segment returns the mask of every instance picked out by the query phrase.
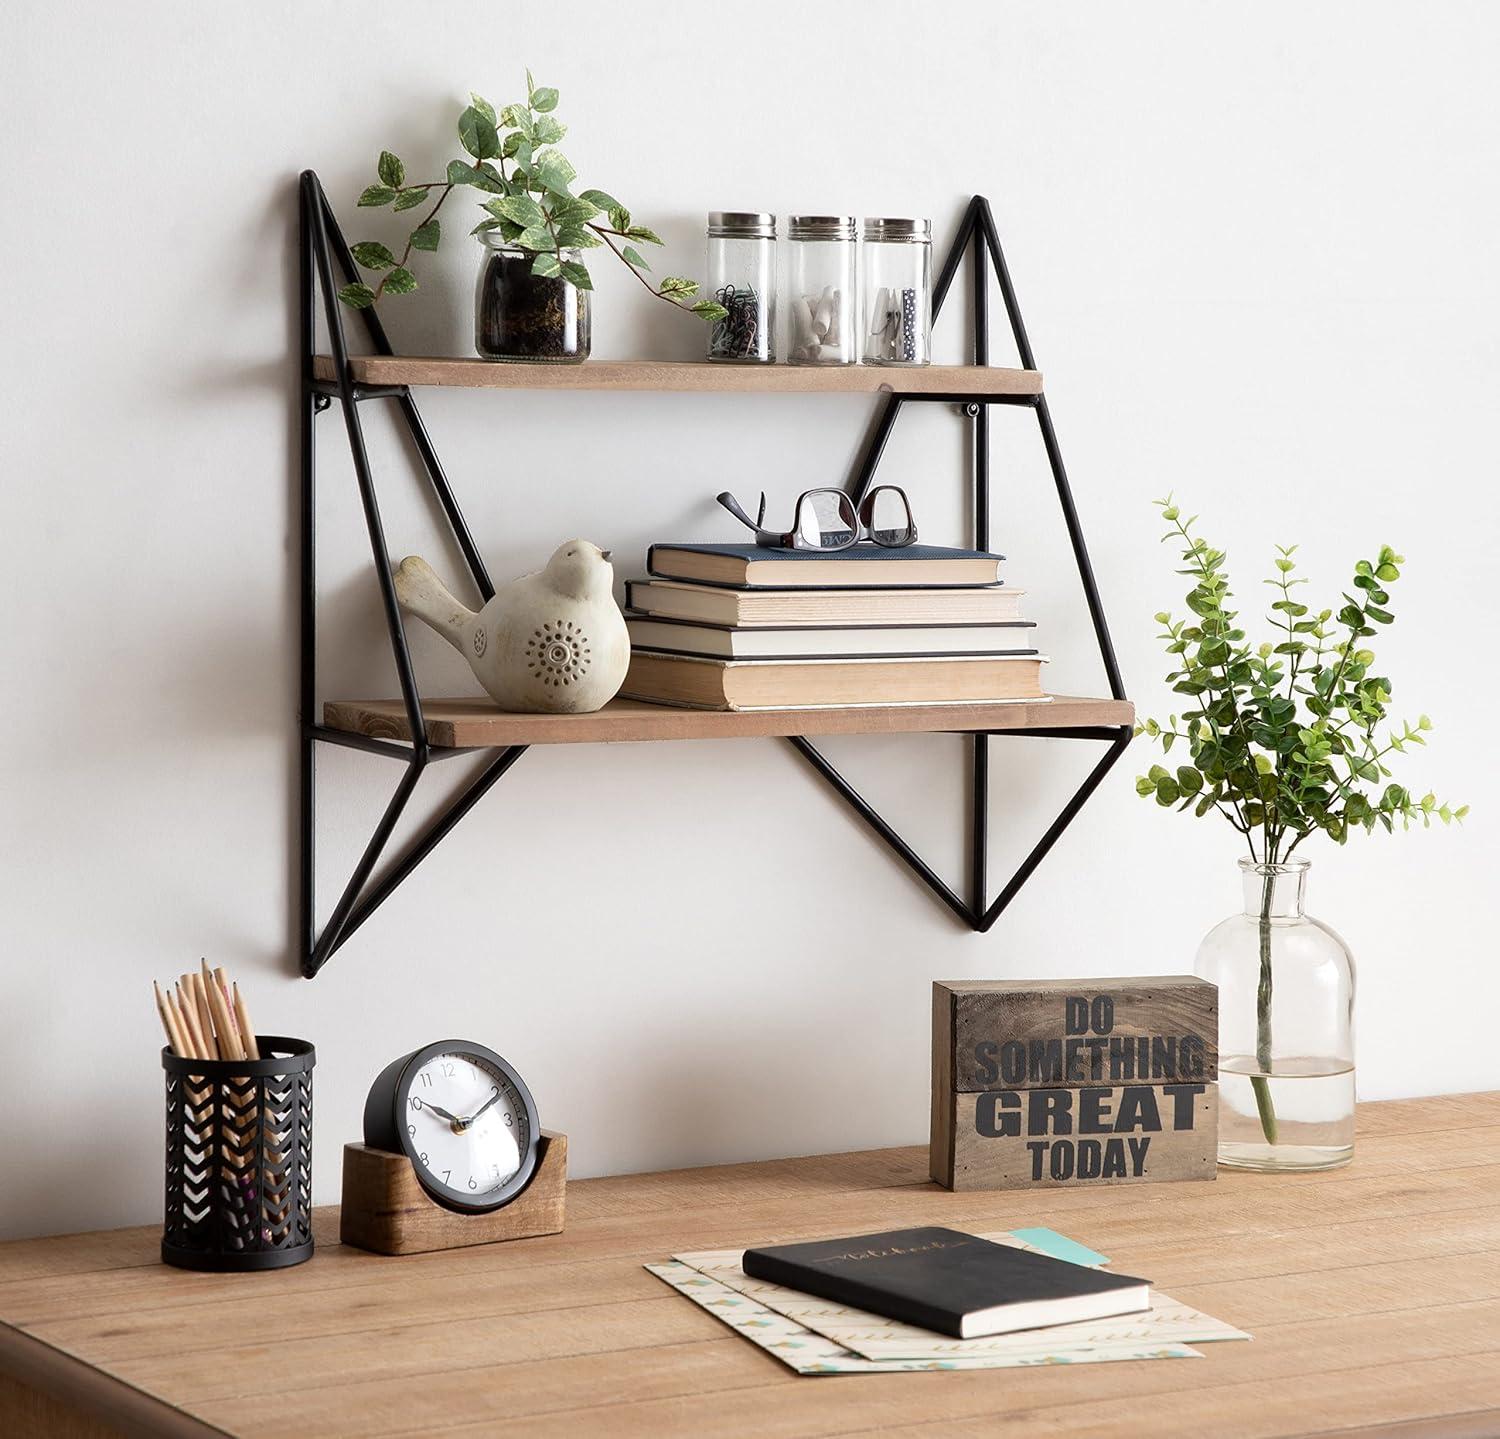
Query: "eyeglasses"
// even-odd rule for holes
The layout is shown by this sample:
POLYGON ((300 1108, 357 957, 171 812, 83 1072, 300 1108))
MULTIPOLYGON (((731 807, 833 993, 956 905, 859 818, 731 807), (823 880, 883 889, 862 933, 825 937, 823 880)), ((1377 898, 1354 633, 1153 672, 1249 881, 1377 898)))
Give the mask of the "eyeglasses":
POLYGON ((915 544, 918 535, 905 491, 895 486, 880 486, 871 490, 857 506, 847 492, 829 487, 806 491, 797 500, 792 529, 781 533, 763 528, 766 506, 766 497, 762 492, 756 517, 753 521, 732 494, 722 491, 716 499, 730 514, 755 533, 755 543, 760 547, 831 551, 851 548, 864 537, 881 547, 898 548, 915 544))

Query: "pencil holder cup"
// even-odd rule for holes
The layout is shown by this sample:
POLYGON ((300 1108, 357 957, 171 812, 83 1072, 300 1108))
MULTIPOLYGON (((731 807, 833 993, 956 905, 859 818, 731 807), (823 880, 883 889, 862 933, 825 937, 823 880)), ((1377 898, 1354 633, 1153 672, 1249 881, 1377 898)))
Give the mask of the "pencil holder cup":
POLYGON ((280 1036, 257 1036, 259 1060, 209 1060, 180 1057, 163 1048, 166 1095, 165 1216, 160 1256, 166 1264, 197 1270, 244 1271, 284 1267, 306 1261, 313 1253, 311 1185, 312 1075, 316 1057, 312 1043, 280 1036))

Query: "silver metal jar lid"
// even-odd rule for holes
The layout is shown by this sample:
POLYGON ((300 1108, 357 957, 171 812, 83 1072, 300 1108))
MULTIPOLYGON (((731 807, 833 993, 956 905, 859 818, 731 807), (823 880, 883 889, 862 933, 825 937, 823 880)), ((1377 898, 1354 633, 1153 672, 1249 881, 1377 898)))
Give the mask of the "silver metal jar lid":
POLYGON ((926 219, 887 217, 866 217, 863 223, 864 239, 875 242, 929 243, 931 236, 931 223, 926 219))
POLYGON ((856 222, 854 216, 840 215, 793 215, 789 217, 788 230, 789 238, 795 240, 854 240, 856 236, 856 222))
POLYGON ((753 238, 776 239, 776 216, 768 212, 743 212, 720 211, 708 213, 708 236, 715 238, 753 238))

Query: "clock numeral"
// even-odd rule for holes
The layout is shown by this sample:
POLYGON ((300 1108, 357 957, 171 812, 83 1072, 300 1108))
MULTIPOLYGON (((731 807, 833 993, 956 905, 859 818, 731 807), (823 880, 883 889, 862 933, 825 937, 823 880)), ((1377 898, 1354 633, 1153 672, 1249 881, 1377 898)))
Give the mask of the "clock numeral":
POLYGON ((431 1073, 424 1070, 420 1075, 420 1077, 425 1087, 431 1087, 433 1080, 431 1073))
POLYGON ((443 1072, 445 1077, 454 1077, 456 1073, 456 1068, 454 1063, 450 1061, 443 1061, 443 1072))
POLYGON ((422 1100, 418 1097, 412 1096, 409 1101, 410 1108, 414 1111, 421 1111, 423 1107, 422 1100))
POLYGON ((416 1126, 413 1124, 408 1124, 407 1128, 409 1136, 415 1137, 416 1131, 416 1126))
POLYGON ((476 1190, 478 1186, 473 1176, 468 1179, 468 1188, 471 1190, 476 1190))
POLYGON ((420 1161, 425 1167, 428 1163, 428 1154, 425 1152, 420 1152, 420 1161))
POLYGON ((443 1179, 445 1183, 449 1181, 452 1173, 451 1169, 443 1171, 443 1179))
POLYGON ((512 1114, 506 1113, 504 1117, 504 1121, 507 1127, 513 1127, 514 1121, 512 1114))

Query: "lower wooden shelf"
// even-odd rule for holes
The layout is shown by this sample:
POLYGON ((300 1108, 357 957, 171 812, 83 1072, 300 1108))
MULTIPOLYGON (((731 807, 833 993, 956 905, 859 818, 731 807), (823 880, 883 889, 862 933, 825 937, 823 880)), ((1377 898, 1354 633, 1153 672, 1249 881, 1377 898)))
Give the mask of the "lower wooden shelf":
MULTIPOLYGON (((1134 722, 1134 705, 1126 700, 1056 696, 1045 702, 974 703, 723 712, 684 709, 616 699, 596 713, 583 715, 514 714, 502 711, 487 699, 461 698, 428 700, 422 705, 429 743, 443 748, 506 747, 518 745, 933 732, 989 732, 1122 727, 1134 722)), ((330 729, 388 740, 411 741, 412 735, 400 700, 328 701, 324 707, 324 725, 330 729)))

